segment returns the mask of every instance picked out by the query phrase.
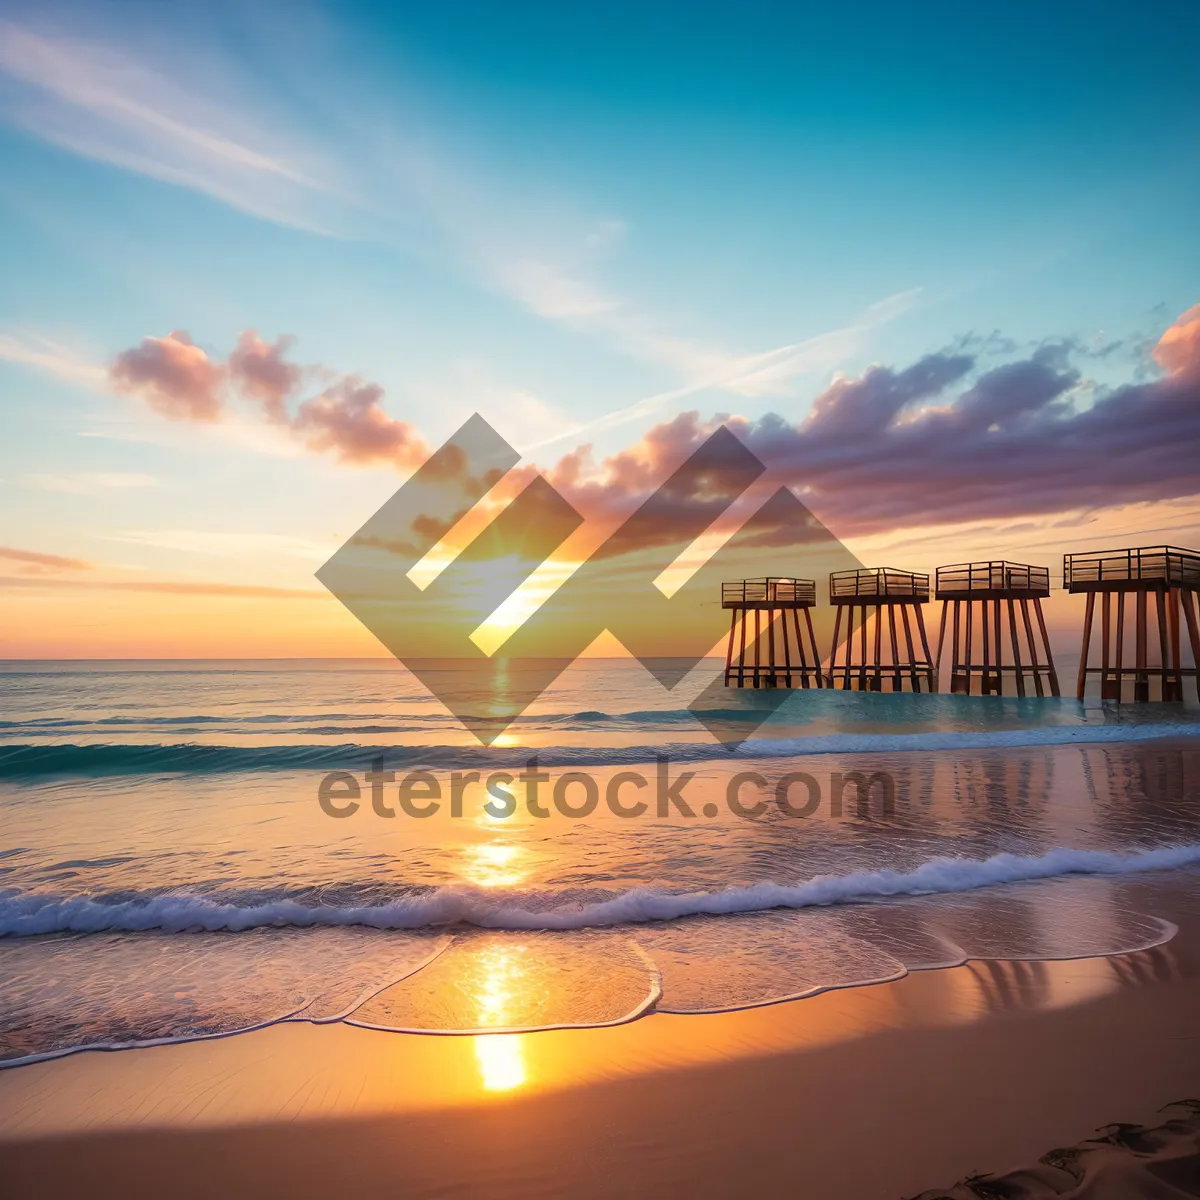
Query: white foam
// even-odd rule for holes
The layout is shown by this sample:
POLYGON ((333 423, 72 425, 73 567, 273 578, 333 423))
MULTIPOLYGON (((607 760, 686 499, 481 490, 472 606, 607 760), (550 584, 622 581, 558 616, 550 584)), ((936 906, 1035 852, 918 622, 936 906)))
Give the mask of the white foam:
POLYGON ((485 928, 517 930, 568 930, 672 919, 699 914, 728 914, 868 901, 882 897, 963 892, 993 885, 1077 875, 1119 875, 1200 864, 1200 844, 1183 844, 1129 852, 1057 848, 1040 855, 999 854, 983 860, 949 857, 933 858, 911 871, 881 870, 817 876, 800 883, 767 882, 716 892, 679 893, 641 887, 589 905, 545 908, 546 895, 511 893, 504 897, 489 889, 451 887, 372 906, 309 905, 286 899, 245 906, 188 895, 163 895, 118 903, 100 902, 83 897, 63 899, 26 895, 0 899, 0 935, 29 936, 61 932, 226 930, 239 931, 264 926, 365 926, 382 929, 410 929, 463 923, 485 928))

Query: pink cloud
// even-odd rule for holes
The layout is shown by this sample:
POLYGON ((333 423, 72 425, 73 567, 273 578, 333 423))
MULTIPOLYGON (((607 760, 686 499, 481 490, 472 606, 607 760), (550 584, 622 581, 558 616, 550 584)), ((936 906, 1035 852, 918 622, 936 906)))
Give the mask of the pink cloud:
POLYGON ((211 361, 202 348, 195 346, 186 331, 175 331, 163 338, 145 337, 139 346, 120 352, 111 367, 110 377, 118 389, 143 395, 154 410, 169 418, 199 421, 216 421, 222 414, 225 367, 211 361))
POLYGON ((293 344, 294 339, 283 334, 273 343, 267 343, 253 330, 246 330, 239 337, 236 347, 229 357, 228 369, 235 386, 245 395, 260 401, 269 419, 281 423, 287 423, 287 400, 299 389, 303 376, 303 370, 300 366, 286 361, 284 357, 293 344))
MULTIPOLYGON (((596 465, 589 446, 579 446, 543 472, 526 463, 509 478, 526 483, 539 472, 595 527, 617 525, 722 424, 728 425, 765 465, 771 482, 790 486, 837 535, 864 535, 897 528, 1026 517, 1200 495, 1200 304, 1173 323, 1152 352, 1166 376, 1102 391, 1079 391, 1078 349, 1068 344, 1044 345, 1027 357, 985 370, 972 352, 930 353, 905 369, 876 365, 854 378, 838 378, 815 399, 807 416, 795 423, 773 413, 754 420, 686 412, 650 430, 639 442, 596 465)), ((250 329, 242 334, 227 363, 213 363, 183 334, 148 339, 118 357, 113 377, 144 392, 156 410, 176 419, 214 419, 221 411, 217 388, 224 382, 308 448, 353 463, 385 462, 408 468, 424 461, 430 449, 414 426, 387 413, 382 388, 353 375, 338 378, 326 368, 297 366, 286 359, 292 341, 284 336, 269 344, 250 329), (313 376, 336 380, 318 393, 302 399, 304 380, 313 376)), ((712 505, 720 480, 684 496, 659 498, 676 505, 683 525, 691 525, 696 505, 712 505)))
POLYGON ((1166 331, 1152 352, 1153 356, 1162 368, 1171 374, 1200 373, 1200 303, 1189 309, 1166 331))
POLYGON ((323 366, 306 367, 287 361, 294 340, 285 335, 268 344, 254 329, 242 332, 226 363, 213 360, 183 332, 174 332, 164 338, 145 337, 139 346, 120 352, 111 368, 111 378, 118 389, 142 394, 154 410, 171 419, 214 421, 225 415, 223 396, 227 389, 258 406, 269 421, 286 429, 308 448, 353 463, 389 462, 401 467, 413 467, 429 457, 429 447, 411 424, 389 416, 383 406, 383 388, 354 376, 344 376, 314 396, 300 400, 304 380, 312 375, 328 379, 335 374, 323 366))
POLYGON ((383 388, 351 376, 300 404, 295 416, 288 420, 289 426, 311 449, 321 452, 331 452, 344 461, 363 463, 383 461, 403 466, 417 466, 429 456, 430 449, 411 424, 390 417, 382 407, 383 388))

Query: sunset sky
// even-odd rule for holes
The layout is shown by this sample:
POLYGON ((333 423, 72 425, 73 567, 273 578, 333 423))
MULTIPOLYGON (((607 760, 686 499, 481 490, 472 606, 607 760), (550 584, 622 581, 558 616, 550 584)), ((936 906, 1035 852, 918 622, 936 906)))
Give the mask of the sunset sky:
MULTIPOLYGON (((1131 544, 1200 544, 1200 5, 837 6, 475 3, 365 4, 0 3, 0 657, 272 657, 387 653, 314 579, 314 571, 474 412, 524 455, 510 488, 542 472, 584 520, 576 557, 650 492, 724 421, 862 562, 922 570, 971 558, 1007 557, 1059 567, 1063 551, 1131 544)), ((1050 615, 1065 624, 1074 610, 1060 598, 1050 615)), ((777 574, 799 573, 783 548, 777 574)))

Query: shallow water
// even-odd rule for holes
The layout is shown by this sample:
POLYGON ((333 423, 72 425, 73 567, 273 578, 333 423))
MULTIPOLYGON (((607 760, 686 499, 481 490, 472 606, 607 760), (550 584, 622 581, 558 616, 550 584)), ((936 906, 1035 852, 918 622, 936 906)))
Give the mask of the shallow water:
MULTIPOLYGON (((1158 944, 1172 932, 1130 889, 1148 871, 1181 874, 1200 862, 1200 714, 1194 705, 1082 706, 1073 701, 799 691, 736 753, 715 744, 688 710, 633 661, 580 660, 495 747, 482 748, 394 662, 315 663, 7 664, 0 668, 0 1061, 12 1063, 83 1047, 221 1035, 279 1020, 347 1020, 385 1028, 451 1032, 613 1023, 650 1009, 693 1013, 765 1003, 967 960, 1098 955, 1158 944), (440 793, 438 812, 418 819, 398 807, 398 781, 381 786, 378 814, 365 775, 375 760, 398 775, 424 768, 440 793), (515 798, 511 815, 484 788, 490 772, 518 776, 533 754, 548 777, 537 785, 547 816, 530 813, 519 777, 501 783, 515 798), (359 782, 358 810, 343 819, 326 815, 317 794, 330 771, 351 772, 359 782), (583 818, 557 810, 552 799, 563 774, 587 770, 599 801, 583 818), (648 805, 642 816, 621 818, 604 802, 616 776, 635 772, 616 796, 648 805), (837 813, 838 775, 875 780, 862 806, 852 782, 837 813), (461 815, 450 811, 453 773, 480 772, 460 789, 461 815)), ((579 779, 559 791, 564 810, 584 803, 590 786, 579 779)))

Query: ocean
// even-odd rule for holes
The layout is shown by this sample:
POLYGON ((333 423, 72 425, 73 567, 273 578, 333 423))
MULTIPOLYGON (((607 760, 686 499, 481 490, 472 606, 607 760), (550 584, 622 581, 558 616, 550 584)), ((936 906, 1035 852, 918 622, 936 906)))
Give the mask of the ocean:
POLYGON ((1200 719, 1198 706, 796 690, 754 735, 734 748, 718 745, 686 706, 699 687, 666 692, 635 660, 581 659, 490 747, 482 746, 393 660, 3 662, 0 672, 0 1064, 10 1066, 88 1047, 113 1048, 233 1034, 282 1020, 341 1021, 397 1031, 458 1033, 614 1024, 652 1011, 708 1012, 769 1003, 980 959, 1049 959, 1120 953, 1163 944, 1175 930, 1136 887, 1149 871, 1192 892, 1200 875, 1200 719))

